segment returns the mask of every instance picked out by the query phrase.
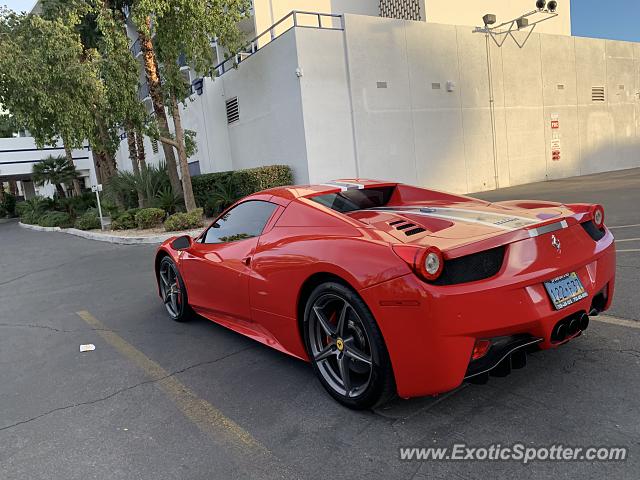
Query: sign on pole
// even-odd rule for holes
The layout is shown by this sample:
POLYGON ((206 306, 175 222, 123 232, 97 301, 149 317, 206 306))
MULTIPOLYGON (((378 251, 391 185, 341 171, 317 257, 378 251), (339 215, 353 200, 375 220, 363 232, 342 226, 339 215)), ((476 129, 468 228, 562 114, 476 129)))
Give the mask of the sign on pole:
POLYGON ((100 220, 101 226, 101 230, 104 230, 104 223, 101 206, 99 192, 103 191, 102 190, 102 184, 98 184, 96 185, 92 185, 91 188, 92 192, 95 192, 96 196, 98 209, 100 220))

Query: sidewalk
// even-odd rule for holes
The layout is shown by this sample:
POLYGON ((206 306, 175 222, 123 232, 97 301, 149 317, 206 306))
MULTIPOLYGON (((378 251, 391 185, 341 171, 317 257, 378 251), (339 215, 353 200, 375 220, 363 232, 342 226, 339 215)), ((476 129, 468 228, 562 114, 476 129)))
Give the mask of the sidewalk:
POLYGON ((126 245, 145 244, 159 244, 174 236, 189 235, 193 237, 200 234, 203 231, 204 227, 192 230, 172 232, 163 232, 161 233, 156 230, 142 231, 123 231, 117 234, 113 231, 103 232, 95 230, 89 231, 85 231, 73 228, 47 227, 26 224, 18 222, 20 227, 36 231, 53 232, 60 232, 92 240, 126 245))

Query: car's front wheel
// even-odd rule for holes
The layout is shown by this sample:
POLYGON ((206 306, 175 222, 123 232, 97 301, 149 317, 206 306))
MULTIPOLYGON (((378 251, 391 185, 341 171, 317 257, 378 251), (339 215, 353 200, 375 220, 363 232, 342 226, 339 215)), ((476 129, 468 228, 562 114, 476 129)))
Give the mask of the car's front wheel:
POLYGON ((177 267, 170 257, 166 256, 161 260, 158 272, 158 278, 161 296, 169 316, 174 320, 180 322, 188 320, 192 314, 188 304, 186 291, 184 284, 177 267))
POLYGON ((351 408, 358 409, 368 408, 387 400, 395 391, 392 368, 382 335, 370 311, 356 292, 341 284, 333 282, 327 282, 316 287, 307 300, 303 322, 303 328, 306 346, 313 368, 325 389, 339 402, 351 408))

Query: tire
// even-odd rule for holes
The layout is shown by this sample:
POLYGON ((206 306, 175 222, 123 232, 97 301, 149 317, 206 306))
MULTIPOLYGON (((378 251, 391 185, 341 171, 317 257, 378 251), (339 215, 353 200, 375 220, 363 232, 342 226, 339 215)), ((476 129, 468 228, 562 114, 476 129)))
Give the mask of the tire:
POLYGON ((320 285, 313 290, 306 303, 304 312, 303 327, 305 346, 315 373, 324 387, 332 397, 342 404, 353 409, 363 409, 370 408, 385 402, 395 394, 395 384, 390 359, 381 333, 369 309, 355 291, 339 283, 328 282, 320 285))
POLYGON ((165 256, 160 263, 158 273, 158 281, 161 295, 166 309, 171 319, 178 322, 184 322, 190 320, 192 316, 192 311, 188 303, 188 298, 184 282, 175 263, 169 256, 165 256))

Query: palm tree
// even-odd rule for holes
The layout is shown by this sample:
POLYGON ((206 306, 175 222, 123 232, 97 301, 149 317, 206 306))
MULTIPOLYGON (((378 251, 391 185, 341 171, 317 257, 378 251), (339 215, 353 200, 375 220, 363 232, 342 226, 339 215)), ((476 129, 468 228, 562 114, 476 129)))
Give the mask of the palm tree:
POLYGON ((39 186, 43 186, 47 182, 54 185, 60 198, 66 198, 65 190, 62 185, 72 183, 78 176, 75 166, 72 162, 69 162, 67 158, 63 156, 56 157, 50 156, 40 162, 33 165, 32 175, 34 183, 39 186))

